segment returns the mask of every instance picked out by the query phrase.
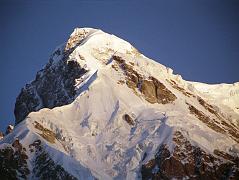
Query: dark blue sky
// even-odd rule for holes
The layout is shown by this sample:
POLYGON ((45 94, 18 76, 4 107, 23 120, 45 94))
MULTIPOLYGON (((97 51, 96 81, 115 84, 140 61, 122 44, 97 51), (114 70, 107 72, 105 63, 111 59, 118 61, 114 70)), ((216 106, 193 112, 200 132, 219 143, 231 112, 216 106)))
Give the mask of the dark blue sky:
POLYGON ((14 123, 14 117, 13 113, 15 100, 21 89, 26 83, 34 79, 36 72, 42 68, 48 60, 49 56, 56 46, 64 42, 75 27, 93 27, 98 28, 116 35, 130 42, 144 54, 149 57, 161 63, 174 69, 175 72, 180 74, 187 80, 200 81, 210 83, 217 83, 224 82, 231 83, 239 80, 239 1, 235 0, 181 0, 154 1, 150 0, 84 0, 86 1, 69 0, 64 2, 57 0, 53 1, 41 0, 42 1, 27 0, 23 1, 19 0, 0 0, 0 80, 1 84, 0 99, 0 130, 5 130, 5 126, 10 123, 14 123))

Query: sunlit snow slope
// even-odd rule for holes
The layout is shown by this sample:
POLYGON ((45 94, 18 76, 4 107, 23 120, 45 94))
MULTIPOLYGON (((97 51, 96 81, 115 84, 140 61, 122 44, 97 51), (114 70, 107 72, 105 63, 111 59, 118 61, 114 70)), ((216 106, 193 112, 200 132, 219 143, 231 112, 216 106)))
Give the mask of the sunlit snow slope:
POLYGON ((223 176, 237 178, 238 172, 238 164, 239 148, 239 83, 212 85, 186 81, 182 79, 180 75, 174 75, 172 70, 148 58, 140 53, 129 43, 115 36, 97 29, 85 28, 76 28, 66 43, 56 49, 47 65, 37 75, 36 79, 24 87, 17 99, 15 111, 17 125, 13 132, 0 141, 0 148, 15 148, 12 144, 17 137, 25 150, 25 154, 29 157, 26 161, 29 172, 24 174, 26 178, 35 179, 40 179, 44 177, 40 172, 44 171, 36 167, 43 160, 42 155, 43 151, 54 165, 58 165, 63 169, 56 173, 58 179, 69 176, 73 179, 142 179, 156 178, 160 179, 175 178, 206 177, 206 172, 217 179, 217 168, 222 168, 220 165, 226 162, 231 165, 222 170, 223 176), (205 156, 201 159, 206 169, 194 171, 199 166, 195 154, 199 150, 205 156), (163 147, 169 154, 168 159, 173 157, 171 165, 160 154, 163 147), (207 161, 205 157, 211 157, 212 161, 207 161), (178 172, 169 168, 180 168, 178 172), (215 166, 214 170, 209 169, 215 166))

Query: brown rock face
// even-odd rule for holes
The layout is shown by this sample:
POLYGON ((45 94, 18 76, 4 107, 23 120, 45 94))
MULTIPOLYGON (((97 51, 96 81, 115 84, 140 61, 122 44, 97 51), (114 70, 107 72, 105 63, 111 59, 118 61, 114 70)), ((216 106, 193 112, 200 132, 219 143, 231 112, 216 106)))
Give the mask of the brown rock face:
POLYGON ((174 178, 181 179, 185 178, 194 179, 209 179, 207 180, 216 179, 237 179, 239 176, 239 157, 234 157, 224 152, 220 152, 216 151, 215 155, 208 154, 200 148, 193 146, 190 143, 181 133, 177 131, 174 136, 173 140, 175 143, 175 147, 173 152, 171 155, 166 145, 162 145, 159 149, 158 153, 155 155, 155 159, 151 160, 142 166, 141 172, 142 176, 142 179, 170 179, 174 178))
POLYGON ((157 102, 161 104, 165 104, 170 103, 176 100, 177 99, 175 95, 169 90, 167 89, 165 85, 155 78, 154 77, 150 77, 150 80, 151 78, 153 82, 155 87, 156 91, 157 102))
MULTIPOLYGON (((143 77, 143 76, 133 69, 133 65, 129 64, 126 63, 125 60, 118 56, 113 56, 113 58, 118 64, 121 69, 125 72, 126 78, 126 82, 127 86, 135 91, 137 89, 142 93, 144 98, 149 102, 152 103, 156 103, 165 104, 170 103, 176 100, 177 98, 171 91, 167 89, 165 85, 155 78, 153 77, 149 77, 148 79, 144 78, 143 77)), ((115 69, 115 64, 114 67, 115 69)))
POLYGON ((70 37, 67 42, 65 47, 65 51, 67 51, 71 50, 81 43, 86 36, 87 36, 89 32, 87 30, 83 29, 84 30, 80 31, 73 36, 70 37))
POLYGON ((172 157, 168 159, 165 159, 163 163, 162 164, 161 170, 170 177, 179 177, 183 175, 184 173, 184 167, 182 163, 180 161, 173 157, 172 157))
POLYGON ((56 134, 52 131, 44 127, 39 123, 36 121, 34 123, 34 127, 39 130, 41 131, 40 136, 41 136, 46 140, 51 143, 55 143, 56 138, 56 134))
POLYGON ((141 90, 142 94, 146 97, 144 98, 151 103, 155 103, 157 102, 157 98, 156 89, 154 84, 153 81, 145 80, 142 81, 141 90))

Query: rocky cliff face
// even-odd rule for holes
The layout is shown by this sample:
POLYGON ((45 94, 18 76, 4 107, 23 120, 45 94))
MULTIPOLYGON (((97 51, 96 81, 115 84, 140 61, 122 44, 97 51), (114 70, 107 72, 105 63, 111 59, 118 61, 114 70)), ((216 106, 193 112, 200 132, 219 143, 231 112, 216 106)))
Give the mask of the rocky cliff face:
POLYGON ((88 71, 80 66, 74 59, 70 59, 69 57, 76 47, 80 45, 86 36, 89 35, 89 30, 84 29, 75 33, 74 36, 71 36, 65 45, 63 45, 54 51, 45 67, 37 73, 36 78, 31 83, 27 84, 22 89, 16 100, 14 112, 16 120, 16 124, 20 122, 25 119, 27 115, 31 112, 37 111, 43 108, 52 108, 65 105, 71 103, 75 98, 76 93, 75 86, 75 80, 78 79, 88 71))
POLYGON ((62 167, 54 162, 41 144, 41 140, 35 140, 31 145, 30 143, 28 147, 21 144, 17 138, 11 145, 8 145, 0 150, 0 175, 1 179, 38 179, 67 179, 71 180, 77 179, 65 171, 62 167), (31 167, 29 167, 28 157, 27 153, 28 153, 35 158, 31 163, 31 167), (30 176, 30 168, 32 168, 32 176, 30 176))
POLYGON ((71 61, 67 61, 67 53, 63 49, 59 49, 55 52, 54 52, 50 60, 46 66, 42 70, 37 73, 35 80, 25 86, 21 91, 17 99, 15 104, 15 108, 14 112, 16 120, 16 124, 20 122, 25 119, 27 115, 31 112, 37 111, 43 108, 52 108, 65 105, 73 101, 75 97, 76 93, 75 88, 75 79, 78 79, 88 71, 86 70, 73 60, 71 61), (59 59, 56 66, 54 59, 59 59))
POLYGON ((6 147, 1 149, 0 152, 0 177, 3 179, 17 179, 17 177, 21 178, 26 179, 30 172, 28 167, 27 162, 28 157, 26 153, 26 148, 24 148, 17 138, 11 145, 6 145, 6 147))
POLYGON ((38 72, 35 79, 24 87, 17 98, 15 108, 16 128, 0 141, 0 176, 4 179, 141 179, 238 179, 239 175, 239 133, 239 114, 237 110, 239 97, 235 92, 239 91, 239 83, 232 84, 210 85, 185 81, 178 75, 174 75, 172 70, 144 56, 129 43, 113 35, 108 34, 100 30, 88 28, 76 28, 66 43, 57 49, 51 56, 46 66, 38 72))
POLYGON ((173 153, 170 153, 168 147, 164 144, 160 146, 158 151, 155 155, 155 159, 152 159, 142 166, 141 172, 143 179, 170 179, 174 178, 181 179, 234 179, 236 180, 239 176, 239 171, 238 166, 239 162, 239 158, 217 150, 214 150, 214 154, 209 154, 204 151, 200 148, 196 146, 194 146, 183 136, 181 132, 177 131, 174 135, 173 140, 175 144, 173 153))

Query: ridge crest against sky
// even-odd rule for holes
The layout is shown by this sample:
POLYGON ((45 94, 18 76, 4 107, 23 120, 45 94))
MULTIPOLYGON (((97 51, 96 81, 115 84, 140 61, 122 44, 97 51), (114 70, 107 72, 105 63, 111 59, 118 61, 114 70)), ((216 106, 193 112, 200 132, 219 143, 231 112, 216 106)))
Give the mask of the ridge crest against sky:
POLYGON ((15 100, 21 89, 26 83, 34 79, 37 71, 41 69, 46 63, 55 47, 66 41, 75 27, 90 27, 97 28, 117 36, 129 42, 142 52, 146 56, 159 62, 173 69, 175 73, 181 74, 184 79, 209 83, 231 83, 239 81, 238 61, 239 57, 239 1, 215 0, 209 1, 205 0, 199 1, 192 1, 188 0, 181 2, 176 0, 164 1, 69 1, 43 1, 36 3, 36 1, 24 1, 2 0, 0 3, 0 48, 1 56, 0 65, 1 69, 0 74, 1 89, 0 96, 1 100, 0 107, 0 129, 5 130, 6 124, 14 122, 13 112, 15 100))

